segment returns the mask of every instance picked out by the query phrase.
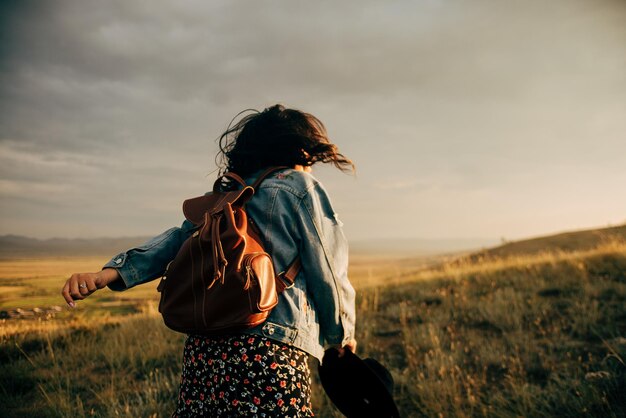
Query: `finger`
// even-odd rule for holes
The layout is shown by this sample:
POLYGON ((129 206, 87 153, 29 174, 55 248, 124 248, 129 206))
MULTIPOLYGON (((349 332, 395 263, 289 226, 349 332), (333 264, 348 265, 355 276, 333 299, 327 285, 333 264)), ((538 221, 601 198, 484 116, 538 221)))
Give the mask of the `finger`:
POLYGON ((75 303, 69 292, 70 287, 69 284, 70 280, 68 279, 62 289, 61 293, 67 304, 71 307, 75 307, 75 303))
POLYGON ((81 295, 86 297, 90 294, 89 287, 89 282, 93 282, 93 280, 89 277, 91 276, 86 274, 82 274, 79 276, 78 283, 78 288, 81 295))
POLYGON ((98 276, 94 273, 88 273, 90 274, 85 274, 85 276, 83 282, 85 284, 85 288, 81 288, 81 292, 85 297, 89 296, 95 292, 97 289, 98 291, 97 282, 98 276))
POLYGON ((345 354, 345 349, 342 347, 337 349, 338 351, 338 358, 342 358, 345 354))
POLYGON ((84 299, 83 295, 81 294, 78 285, 79 287, 79 276, 81 275, 75 274, 70 279, 70 295, 76 300, 80 300, 84 299))
POLYGON ((343 357, 344 353, 345 355, 345 350, 348 350, 352 352, 352 353, 356 353, 356 348, 357 344, 356 340, 352 339, 348 341, 347 341, 340 350, 340 354, 339 357, 343 357))
POLYGON ((86 297, 89 293, 89 291, 85 282, 79 282, 78 287, 80 295, 86 297))
POLYGON ((98 288, 96 283, 98 279, 98 275, 96 274, 97 275, 90 274, 86 281, 87 288, 88 290, 88 294, 91 294, 95 292, 98 288))

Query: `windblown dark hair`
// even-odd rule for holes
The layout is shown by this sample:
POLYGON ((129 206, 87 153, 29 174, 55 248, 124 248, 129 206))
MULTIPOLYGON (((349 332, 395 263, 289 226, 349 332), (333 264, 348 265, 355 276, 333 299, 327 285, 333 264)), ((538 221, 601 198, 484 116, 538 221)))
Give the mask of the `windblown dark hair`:
POLYGON ((331 163, 341 170, 347 172, 353 172, 355 168, 353 162, 339 152, 337 146, 330 142, 325 128, 321 121, 311 114, 276 104, 261 111, 253 110, 246 110, 235 116, 228 128, 219 138, 220 151, 215 159, 221 174, 231 171, 245 178, 259 170, 273 166, 287 166, 292 167, 296 165, 310 166, 318 162, 331 163), (233 125, 234 120, 245 112, 254 112, 243 117, 233 125))

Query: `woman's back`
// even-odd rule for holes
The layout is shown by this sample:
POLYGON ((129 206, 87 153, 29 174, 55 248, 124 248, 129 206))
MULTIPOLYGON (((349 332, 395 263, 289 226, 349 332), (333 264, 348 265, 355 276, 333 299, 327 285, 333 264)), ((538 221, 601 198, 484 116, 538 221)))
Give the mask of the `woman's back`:
MULTIPOLYGON (((354 291, 347 277, 348 247, 338 216, 334 211, 326 191, 311 173, 287 168, 272 175, 263 181, 247 205, 247 211, 259 228, 268 252, 272 255, 276 271, 283 271, 297 257, 301 257, 303 268, 296 278, 293 288, 281 294, 279 303, 270 315, 265 325, 250 332, 262 335, 280 337, 285 342, 289 342, 321 360, 324 343, 339 344, 354 338, 354 291)), ((250 184, 256 179, 254 175, 246 180, 250 184)))
MULTIPOLYGON (((311 114, 277 105, 244 117, 220 137, 221 174, 231 171, 246 179, 250 185, 265 168, 277 166, 290 167, 271 175, 261 183, 255 195, 247 204, 248 215, 255 221, 278 273, 299 256, 302 266, 292 286, 281 293, 278 303, 262 325, 233 334, 218 336, 189 335, 184 347, 181 383, 175 417, 196 416, 222 417, 241 416, 311 416, 309 354, 321 359, 326 345, 355 350, 355 293, 347 277, 348 249, 342 226, 323 187, 309 172, 314 163, 330 163, 343 170, 353 170, 353 164, 329 141, 323 124, 311 114)), ((187 220, 179 228, 171 228, 142 246, 128 250, 112 258, 99 273, 75 273, 65 284, 62 294, 70 306, 106 285, 118 292, 161 276, 184 242, 199 228, 187 220)), ((228 189, 238 186, 225 179, 221 186, 228 189)))

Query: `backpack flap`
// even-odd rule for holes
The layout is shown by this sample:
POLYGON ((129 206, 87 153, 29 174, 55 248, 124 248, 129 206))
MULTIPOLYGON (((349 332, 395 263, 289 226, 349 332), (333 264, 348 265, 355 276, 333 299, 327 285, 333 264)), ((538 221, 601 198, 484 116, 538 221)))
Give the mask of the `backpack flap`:
POLYGON ((254 195, 254 188, 247 186, 241 190, 215 193, 189 199, 184 201, 183 206, 183 211, 185 218, 194 224, 199 225, 203 224, 205 217, 205 213, 209 212, 211 214, 222 211, 227 204, 236 207, 241 207, 254 195))

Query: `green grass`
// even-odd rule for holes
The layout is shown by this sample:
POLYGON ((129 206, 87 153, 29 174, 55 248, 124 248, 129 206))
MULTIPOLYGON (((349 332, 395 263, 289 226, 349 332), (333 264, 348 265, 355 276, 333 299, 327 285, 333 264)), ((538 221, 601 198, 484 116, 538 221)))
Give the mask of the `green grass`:
MULTIPOLYGON (((394 270, 380 267, 394 265, 388 260, 359 261, 356 271, 359 355, 375 357, 390 369, 396 382, 394 396, 404 417, 544 417, 563 416, 626 417, 626 245, 615 241, 593 249, 484 259, 459 259, 424 268, 413 262, 399 262, 394 270)), ((163 327, 153 294, 132 295, 133 290, 125 294, 102 292, 99 300, 85 301, 83 307, 47 321, 9 320, 0 323, 0 416, 77 417, 85 416, 162 417, 170 415, 176 399, 184 337, 163 327), (113 312, 109 309, 98 309, 99 304, 126 302, 139 312, 113 312)), ((314 408, 318 417, 340 416, 325 397, 314 373, 314 408)))

